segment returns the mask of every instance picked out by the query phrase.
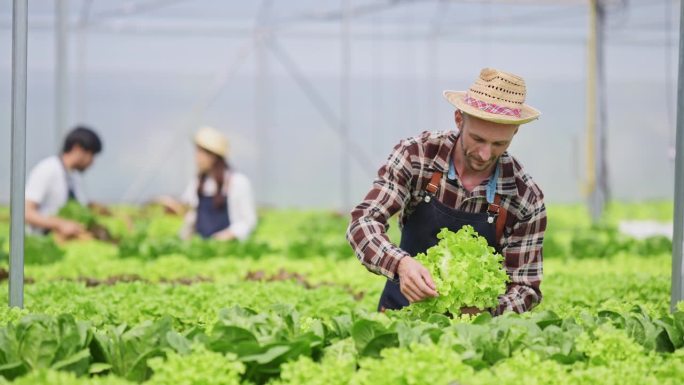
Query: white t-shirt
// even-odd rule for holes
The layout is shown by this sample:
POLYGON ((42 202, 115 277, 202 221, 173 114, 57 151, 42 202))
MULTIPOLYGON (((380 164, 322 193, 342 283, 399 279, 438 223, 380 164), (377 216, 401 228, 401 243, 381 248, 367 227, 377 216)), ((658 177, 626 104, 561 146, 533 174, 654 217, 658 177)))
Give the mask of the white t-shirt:
POLYGON ((82 182, 79 173, 73 171, 67 173, 59 157, 55 156, 44 159, 33 168, 29 174, 26 186, 25 195, 26 200, 37 204, 39 213, 45 216, 55 216, 59 211, 68 201, 68 183, 70 184, 77 200, 84 205, 88 203, 82 188, 82 182))
MULTIPOLYGON (((235 172, 230 172, 226 174, 224 186, 224 192, 227 196, 227 206, 230 223, 229 230, 233 233, 235 237, 241 240, 245 240, 255 228, 257 221, 257 215, 250 181, 245 175, 235 172)), ((198 205, 198 199, 197 194, 198 182, 197 178, 193 178, 187 187, 182 197, 182 201, 193 208, 186 217, 185 227, 182 231, 182 236, 187 237, 193 231, 196 220, 196 209, 198 205)), ((206 197, 215 195, 217 187, 216 181, 212 178, 208 177, 203 186, 203 193, 206 197)))

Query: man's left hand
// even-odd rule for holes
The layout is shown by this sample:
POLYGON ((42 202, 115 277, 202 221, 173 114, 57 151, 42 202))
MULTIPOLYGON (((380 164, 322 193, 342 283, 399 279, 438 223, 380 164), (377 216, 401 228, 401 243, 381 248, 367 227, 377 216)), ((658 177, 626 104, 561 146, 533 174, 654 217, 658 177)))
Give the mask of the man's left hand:
POLYGON ((102 204, 92 202, 88 205, 89 207, 95 214, 105 216, 111 216, 112 214, 108 207, 102 204))

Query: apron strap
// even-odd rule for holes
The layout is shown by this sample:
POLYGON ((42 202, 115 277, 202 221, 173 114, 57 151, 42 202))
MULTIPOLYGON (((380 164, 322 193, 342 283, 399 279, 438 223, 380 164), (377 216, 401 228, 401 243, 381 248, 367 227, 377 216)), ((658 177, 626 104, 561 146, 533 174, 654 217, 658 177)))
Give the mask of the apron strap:
MULTIPOLYGON (((496 242, 499 243, 503 236, 507 215, 507 211, 500 206, 501 199, 501 195, 495 193, 496 183, 499 173, 499 168, 498 166, 490 183, 488 184, 487 199, 489 203, 487 211, 491 218, 496 220, 495 228, 496 238, 496 242)), ((439 191, 439 187, 443 174, 441 171, 435 171, 432 176, 430 182, 426 185, 425 190, 428 194, 435 195, 439 191)))
POLYGON ((439 171, 435 171, 432 176, 430 181, 427 185, 425 189, 430 194, 434 195, 438 192, 441 179, 442 179, 443 173, 439 171))
POLYGON ((495 225, 496 242, 499 244, 503 236, 507 217, 507 211, 500 206, 501 196, 502 195, 496 194, 494 201, 494 204, 490 204, 490 208, 492 206, 496 206, 497 210, 496 224, 495 225))
POLYGON ((502 208, 500 204, 501 200, 501 195, 496 193, 496 189, 500 172, 500 166, 498 163, 494 172, 487 186, 486 195, 487 201, 489 204, 487 210, 489 217, 490 223, 496 221, 495 226, 497 243, 499 243, 503 235, 507 215, 507 211, 502 208))
POLYGON ((62 157, 58 156, 60 163, 61 164, 64 171, 66 183, 67 184, 68 196, 68 200, 77 200, 75 190, 71 176, 64 163, 62 157))

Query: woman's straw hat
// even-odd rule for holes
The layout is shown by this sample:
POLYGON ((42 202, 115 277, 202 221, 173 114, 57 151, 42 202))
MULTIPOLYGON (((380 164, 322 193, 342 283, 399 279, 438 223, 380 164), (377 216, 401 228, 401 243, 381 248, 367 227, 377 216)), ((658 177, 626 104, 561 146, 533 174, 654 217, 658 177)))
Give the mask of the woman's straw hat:
POLYGON ((539 111, 528 105, 524 104, 526 95, 525 81, 517 75, 489 68, 481 69, 479 77, 467 91, 444 91, 445 98, 453 105, 464 113, 489 121, 504 124, 524 124, 536 119, 541 115, 539 111))
POLYGON ((194 137, 195 144, 203 149, 208 151, 223 158, 226 158, 228 151, 228 140, 224 134, 212 127, 205 126, 198 130, 194 137))

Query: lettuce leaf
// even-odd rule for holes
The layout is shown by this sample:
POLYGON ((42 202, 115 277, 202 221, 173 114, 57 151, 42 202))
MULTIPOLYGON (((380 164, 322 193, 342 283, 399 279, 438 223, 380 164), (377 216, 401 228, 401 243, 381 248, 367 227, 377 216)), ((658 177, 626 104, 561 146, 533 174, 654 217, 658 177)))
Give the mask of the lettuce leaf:
POLYGON ((504 294, 509 278, 503 267, 503 257, 495 252, 493 248, 489 246, 485 238, 479 236, 471 226, 466 225, 457 232, 452 232, 445 228, 438 233, 439 243, 428 249, 426 253, 420 253, 416 257, 429 271, 435 282, 439 296, 415 303, 406 310, 423 318, 435 313, 444 313, 448 312, 454 315, 460 315, 462 307, 475 307, 479 309, 486 309, 498 305, 498 296, 504 294))

